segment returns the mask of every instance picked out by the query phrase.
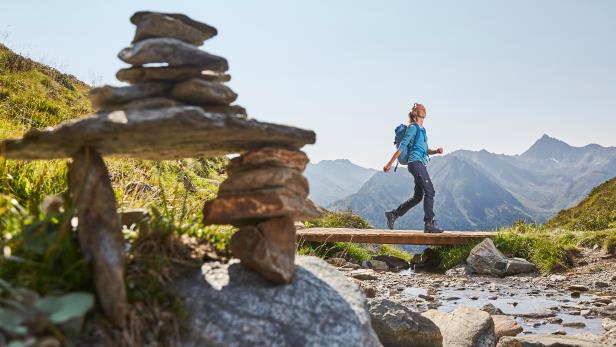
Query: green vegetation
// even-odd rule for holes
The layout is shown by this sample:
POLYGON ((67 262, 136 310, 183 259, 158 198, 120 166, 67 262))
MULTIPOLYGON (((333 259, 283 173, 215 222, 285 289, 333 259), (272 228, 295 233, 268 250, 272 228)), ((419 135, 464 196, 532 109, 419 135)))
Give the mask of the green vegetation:
POLYGON ((338 228, 347 228, 366 229, 372 227, 366 220, 350 211, 342 212, 338 212, 326 211, 322 217, 318 219, 304 222, 305 226, 310 228, 315 227, 338 228))
POLYGON ((616 177, 594 188, 585 199, 581 201, 578 205, 561 211, 554 217, 546 224, 551 227, 560 227, 571 230, 602 230, 612 228, 616 228, 616 177))
POLYGON ((380 246, 380 254, 383 255, 388 255, 397 257, 403 259, 408 262, 410 262, 411 261, 413 256, 409 253, 394 245, 387 245, 385 244, 380 246))

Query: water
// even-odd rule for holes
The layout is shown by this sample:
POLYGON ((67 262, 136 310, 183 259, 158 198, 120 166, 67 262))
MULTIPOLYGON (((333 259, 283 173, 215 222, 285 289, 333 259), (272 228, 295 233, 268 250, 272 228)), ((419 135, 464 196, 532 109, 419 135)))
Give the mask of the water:
MULTIPOLYGON (((525 288, 515 288, 500 286, 497 290, 493 284, 491 288, 482 287, 472 288, 467 288, 463 290, 447 288, 438 289, 437 297, 440 303, 439 310, 447 312, 451 312, 456 306, 461 305, 478 308, 490 303, 518 322, 524 329, 523 333, 542 334, 547 334, 557 331, 564 331, 569 335, 584 333, 590 333, 601 336, 604 332, 601 318, 586 318, 578 314, 572 314, 568 311, 567 306, 573 311, 577 310, 576 305, 592 299, 593 295, 582 295, 578 298, 573 298, 566 292, 551 290, 540 290, 525 288), (557 317, 562 319, 562 323, 573 322, 583 322, 586 326, 582 328, 564 327, 560 324, 553 324, 548 322, 547 318, 534 319, 515 316, 525 314, 555 312, 557 317), (497 299, 489 299, 495 295, 497 295, 497 299), (454 297, 460 298, 453 300, 446 300, 454 297), (556 309, 552 312, 550 308, 556 309)), ((403 290, 402 295, 413 297, 427 294, 427 289, 419 287, 408 287, 403 290)))

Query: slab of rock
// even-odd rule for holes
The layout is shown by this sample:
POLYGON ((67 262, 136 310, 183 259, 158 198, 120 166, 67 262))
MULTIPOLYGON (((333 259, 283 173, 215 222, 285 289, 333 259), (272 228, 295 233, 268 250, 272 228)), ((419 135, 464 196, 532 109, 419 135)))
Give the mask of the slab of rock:
POLYGON ((241 260, 243 264, 252 269, 267 279, 280 284, 289 283, 293 277, 294 270, 295 248, 296 234, 293 219, 288 217, 281 217, 272 219, 253 225, 241 227, 240 230, 233 235, 230 242, 230 249, 233 255, 241 260))
POLYGON ((107 110, 121 104, 122 104, 139 99, 149 98, 164 95, 171 90, 171 85, 163 83, 156 83, 145 83, 136 85, 119 87, 108 86, 108 85, 91 89, 89 93, 89 98, 92 104, 94 111, 107 110))
POLYGON ((317 218, 322 214, 305 198, 285 187, 280 187, 240 193, 222 195, 213 200, 206 202, 203 211, 203 221, 205 225, 220 224, 247 225, 256 220, 275 217, 290 216, 297 220, 305 220, 317 218))
POLYGON ((402 258, 390 255, 378 255, 373 257, 374 260, 377 260, 385 262, 389 267, 390 269, 394 270, 398 270, 405 269, 410 267, 410 263, 403 259, 402 258))
POLYGON ((224 72, 228 70, 228 64, 226 59, 222 57, 216 56, 200 50, 194 46, 173 38, 153 38, 138 42, 122 50, 118 53, 118 57, 123 61, 132 65, 140 65, 160 63, 166 63, 170 66, 189 66, 219 72, 224 72))
POLYGON ((351 271, 350 275, 354 278, 360 280, 376 280, 379 278, 377 274, 371 269, 359 269, 351 271))
POLYGON ((595 347, 606 346, 605 344, 580 338, 576 337, 551 335, 531 335, 527 336, 505 337, 499 340, 498 347, 595 347))
POLYGON ((121 104, 114 104, 106 105, 102 107, 107 111, 128 110, 141 109, 139 110, 150 109, 184 106, 185 104, 176 100, 168 98, 162 97, 149 97, 147 98, 134 100, 121 104))
POLYGON ((229 104, 236 100, 237 96, 230 88, 220 83, 207 81, 201 79, 195 78, 176 84, 173 88, 170 93, 172 97, 190 104, 208 106, 224 106, 229 104))
POLYGON ((132 83, 157 82, 177 82, 195 78, 200 78, 208 81, 223 82, 229 81, 232 76, 212 71, 202 71, 202 69, 193 67, 170 67, 166 66, 158 67, 145 67, 135 66, 128 68, 120 69, 116 74, 116 78, 121 81, 132 83))
POLYGON ((484 311, 490 314, 491 315, 504 315, 503 311, 498 308, 492 304, 490 302, 482 307, 481 306, 480 310, 484 311))
POLYGON ((183 106, 145 110, 131 110, 107 112, 100 112, 88 117, 62 123, 54 128, 36 129, 31 130, 21 139, 12 139, 0 141, 0 155, 12 159, 53 159, 69 157, 85 145, 90 145, 103 155, 112 155, 142 159, 160 160, 186 158, 202 156, 207 157, 254 150, 269 146, 279 146, 298 149, 304 145, 315 142, 314 132, 292 127, 244 119, 225 114, 207 112, 197 106, 183 106))
POLYGON ((447 313, 435 310, 428 310, 422 314, 435 323, 439 328, 443 337, 443 346, 454 347, 490 347, 495 346, 497 340, 494 329, 494 324, 490 315, 486 312, 476 309, 464 306, 457 306, 453 312, 447 313))
POLYGON ((85 147, 74 155, 69 167, 69 189, 71 197, 76 208, 76 215, 78 222, 78 234, 80 249, 85 259, 90 263, 90 267, 93 274, 95 291, 103 311, 112 323, 119 327, 124 327, 128 307, 124 279, 124 238, 122 232, 122 226, 118 215, 114 193, 106 166, 101 156, 90 148, 85 147))
POLYGON ((137 27, 133 43, 141 41, 145 39, 160 37, 165 37, 174 38, 200 47, 204 41, 216 35, 216 29, 201 23, 207 27, 207 30, 200 30, 196 27, 189 24, 179 19, 160 13, 149 13, 138 17, 136 25, 137 27))
POLYGON ((224 195, 228 193, 235 193, 247 190, 254 190, 268 188, 286 187, 295 193, 300 196, 307 197, 309 192, 309 188, 307 180, 300 171, 293 169, 281 167, 274 167, 272 168, 263 168, 235 173, 229 176, 220 186, 219 191, 219 195, 224 195))
POLYGON ((226 114, 234 117, 247 118, 247 112, 245 108, 241 106, 237 105, 230 105, 228 106, 203 106, 201 107, 204 111, 213 113, 217 113, 226 114))
POLYGON ((213 27, 201 22, 194 20, 187 16, 183 14, 175 13, 168 13, 145 11, 138 11, 131 16, 130 21, 134 24, 138 26, 143 20, 147 19, 150 15, 155 14, 162 15, 173 18, 182 22, 192 27, 201 32, 205 35, 208 34, 210 38, 217 35, 217 30, 213 27))
POLYGON ((516 336, 524 330, 522 326, 520 325, 514 320, 505 315, 491 315, 494 324, 495 334, 498 340, 499 339, 504 336, 516 336))
POLYGON ((376 299, 369 301, 369 309, 372 321, 372 326, 384 346, 393 347, 399 346, 434 347, 439 347, 443 346, 443 338, 439 329, 432 321, 418 313, 412 311, 403 305, 387 299, 376 299))
POLYGON ((180 344, 185 347, 210 346, 382 346, 372 328, 365 298, 359 288, 337 270, 318 258, 299 256, 296 260, 296 269, 293 281, 289 285, 275 286, 240 264, 221 265, 216 268, 209 268, 206 262, 202 272, 196 273, 177 282, 175 291, 177 296, 183 298, 187 304, 186 332, 180 344))
POLYGON ((506 276, 532 272, 536 271, 536 267, 532 263, 520 258, 507 258, 497 249, 491 239, 487 238, 472 249, 467 259, 467 264, 472 273, 499 276, 506 276))
POLYGON ((301 151, 296 151, 278 147, 267 147, 247 152, 240 156, 231 159, 227 167, 227 172, 230 174, 234 174, 237 172, 265 167, 286 167, 303 172, 309 160, 305 153, 301 151))
POLYGON ((372 269, 376 271, 382 272, 387 271, 389 270, 389 266, 385 262, 378 260, 374 260, 374 259, 368 261, 368 266, 372 269))

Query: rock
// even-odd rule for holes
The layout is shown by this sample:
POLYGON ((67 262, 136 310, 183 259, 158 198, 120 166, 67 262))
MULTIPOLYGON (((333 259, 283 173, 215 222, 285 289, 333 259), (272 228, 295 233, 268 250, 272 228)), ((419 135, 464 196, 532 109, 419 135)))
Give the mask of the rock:
POLYGON ((266 167, 285 167, 297 170, 303 172, 309 160, 305 153, 301 151, 297 151, 276 147, 265 147, 245 153, 238 157, 232 158, 229 162, 227 169, 227 171, 230 175, 235 174, 241 171, 250 170, 266 167))
POLYGON ((558 317, 551 317, 547 318, 547 321, 552 324, 559 324, 563 322, 562 318, 558 317))
POLYGON ((557 316, 555 312, 547 311, 543 311, 545 312, 537 312, 517 313, 514 315, 517 317, 533 319, 543 319, 557 316))
POLYGON ((218 72, 224 72, 228 70, 228 64, 226 59, 222 57, 216 56, 200 50, 194 46, 173 38, 153 38, 141 41, 123 49, 118 53, 118 57, 123 61, 129 64, 136 65, 141 65, 159 63, 167 63, 170 67, 183 66, 188 66, 218 72))
POLYGON ((554 331, 550 334, 555 335, 560 335, 562 336, 567 335, 566 331, 562 330, 556 330, 558 331, 554 331))
POLYGON ((522 332, 523 328, 514 320, 505 315, 491 315, 492 319, 494 323, 495 334, 498 340, 499 339, 504 336, 515 336, 522 332))
POLYGON ((286 187, 298 195, 307 198, 309 189, 308 182, 301 172, 294 169, 279 167, 272 167, 240 172, 231 174, 221 185, 219 189, 219 195, 223 195, 229 193, 235 193, 247 190, 252 190, 268 188, 286 187))
POLYGON ((505 276, 536 271, 536 267, 532 264, 521 258, 507 258, 497 249, 491 239, 487 238, 471 250, 469 257, 467 259, 467 263, 472 271, 474 273, 491 275, 496 276, 505 276))
POLYGON ((207 81, 224 82, 231 80, 231 75, 210 71, 201 71, 204 69, 192 67, 171 67, 167 66, 155 67, 149 67, 133 66, 133 67, 121 69, 116 73, 116 78, 121 81, 132 83, 155 82, 176 82, 188 80, 194 78, 199 78, 207 81))
POLYGON ((556 282, 562 282, 568 279, 567 278, 567 277, 563 275, 551 275, 547 278, 551 281, 556 282))
POLYGON ((206 202, 203 211, 203 221, 205 225, 220 224, 224 224, 243 225, 257 219, 278 217, 285 216, 291 216, 296 220, 304 220, 316 218, 320 216, 320 212, 307 200, 303 197, 298 195, 286 187, 279 187, 239 193, 222 195, 213 200, 206 202))
POLYGON ((72 201, 76 209, 78 235, 80 250, 89 265, 94 278, 94 287, 100 304, 104 313, 111 322, 118 327, 124 327, 128 306, 124 276, 124 240, 120 219, 117 214, 117 208, 114 193, 106 166, 101 156, 91 148, 85 147, 80 151, 75 153, 69 167, 69 190, 72 201))
POLYGON ((119 87, 108 86, 108 85, 91 89, 89 93, 89 98, 92 104, 94 111, 107 110, 114 107, 116 108, 121 104, 136 100, 164 95, 171 89, 171 85, 153 82, 129 86, 119 87))
MULTIPOLYGON (((156 109, 100 112, 88 117, 63 123, 55 127, 42 130, 35 129, 28 131, 22 139, 10 139, 0 141, 0 155, 10 159, 53 159, 70 157, 86 144, 96 148, 103 155, 115 155, 140 159, 163 160, 204 156, 205 157, 242 152, 272 146, 298 149, 304 145, 315 142, 314 132, 292 127, 233 117, 225 114, 209 113, 198 107, 192 106, 184 106, 156 109)), ((300 156, 306 157, 304 153, 298 152, 300 156)), ((281 158, 270 158, 271 162, 281 158)))
POLYGON ((232 236, 229 247, 233 255, 241 260, 243 264, 257 272, 264 277, 276 283, 284 284, 290 282, 293 276, 294 270, 295 248, 295 229, 292 218, 286 217, 282 217, 267 220, 256 225, 244 226, 232 236))
POLYGON ((402 258, 390 255, 378 255, 373 257, 373 260, 376 260, 381 261, 386 263, 390 269, 394 270, 398 270, 405 269, 410 267, 410 263, 403 259, 402 258))
POLYGON ((228 106, 202 106, 202 109, 207 112, 217 113, 221 113, 230 115, 236 117, 246 118, 247 112, 245 108, 241 106, 237 105, 230 105, 228 106))
POLYGON ((504 337, 498 342, 498 347, 596 347, 605 346, 603 344, 575 337, 550 335, 530 335, 528 336, 504 337))
POLYGON ((387 299, 369 301, 370 313, 373 327, 381 342, 385 346, 413 346, 422 347, 443 346, 443 338, 439 329, 432 321, 418 313, 412 311, 403 305, 387 299))
POLYGON ((186 301, 187 317, 183 326, 186 330, 180 345, 185 347, 208 346, 324 346, 328 345, 351 346, 381 346, 372 328, 365 298, 359 289, 334 268, 318 258, 298 256, 296 260, 296 269, 293 281, 288 285, 274 286, 240 264, 226 264, 213 268, 206 263, 201 271, 176 281, 175 294, 186 301))
POLYGON ((169 107, 176 107, 186 105, 181 102, 169 98, 161 97, 152 97, 150 98, 146 98, 134 100, 121 104, 113 104, 105 105, 104 108, 107 111, 125 110, 138 109, 153 109, 169 107))
POLYGON ((144 197, 144 195, 150 195, 153 197, 158 197, 160 194, 160 189, 143 182, 133 181, 135 182, 130 182, 126 184, 123 190, 125 195, 133 195, 139 197, 144 197))
POLYGON ((155 14, 171 17, 184 23, 190 26, 203 33, 204 35, 209 34, 208 39, 218 34, 216 28, 210 26, 204 23, 194 20, 187 16, 183 14, 173 13, 168 13, 145 11, 138 11, 131 16, 130 20, 132 24, 138 25, 145 19, 149 16, 155 14))
POLYGON ((368 261, 368 266, 374 270, 380 272, 388 271, 389 270, 389 266, 385 262, 377 260, 372 260, 368 261))
POLYGON ((589 289, 589 288, 583 285, 571 285, 567 288, 571 291, 574 291, 579 292, 588 291, 589 289))
POLYGON ((350 275, 354 278, 360 280, 376 280, 379 278, 372 269, 359 269, 351 271, 350 275))
POLYGON ((326 260, 329 264, 333 266, 340 267, 344 266, 347 262, 344 258, 328 258, 330 259, 326 259, 326 260))
POLYGON ((237 94, 233 92, 230 88, 220 83, 195 78, 176 84, 172 89, 170 94, 172 97, 190 104, 206 106, 223 106, 228 105, 237 99, 237 94))
POLYGON ((564 322, 566 323, 562 323, 563 328, 564 327, 577 328, 582 328, 586 327, 586 324, 583 322, 564 322))
POLYGON ((149 214, 148 210, 144 208, 123 208, 118 210, 118 214, 120 219, 123 226, 130 226, 138 223, 145 219, 149 214))
POLYGON ((160 37, 165 37, 174 38, 200 47, 204 41, 216 35, 216 29, 201 23, 207 27, 207 30, 200 30, 196 27, 190 25, 183 21, 176 18, 159 13, 150 13, 138 17, 136 33, 132 43, 136 43, 145 39, 160 37))
POLYGON ((598 289, 602 288, 606 288, 610 286, 607 282, 599 281, 595 281, 594 283, 594 287, 598 289))
POLYGON ((504 315, 503 311, 498 308, 492 304, 490 303, 487 304, 480 308, 480 310, 484 311, 490 314, 491 315, 504 315))
POLYGON ((427 301, 433 301, 436 299, 432 296, 423 294, 418 294, 418 297, 427 301))
POLYGON ((439 328, 443 337, 443 346, 460 347, 480 347, 495 346, 497 340, 494 331, 494 324, 490 316, 487 312, 464 306, 457 306, 452 313, 447 313, 435 310, 429 310, 422 314, 433 321, 439 328))
POLYGON ((366 282, 358 281, 358 285, 362 290, 364 294, 367 298, 375 298, 377 294, 377 289, 372 285, 366 282))

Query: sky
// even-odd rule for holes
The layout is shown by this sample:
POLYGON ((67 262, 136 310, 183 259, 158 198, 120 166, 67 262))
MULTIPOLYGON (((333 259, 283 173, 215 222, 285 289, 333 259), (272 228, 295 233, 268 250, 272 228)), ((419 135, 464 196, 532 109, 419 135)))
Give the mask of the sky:
POLYGON ((117 58, 117 53, 131 42, 135 29, 128 19, 135 10, 150 10, 183 13, 216 27, 219 35, 205 43, 202 49, 228 59, 232 78, 228 85, 239 94, 237 103, 247 108, 249 115, 259 120, 313 129, 317 134, 317 144, 305 148, 312 161, 345 158, 365 167, 381 168, 393 153, 394 127, 407 121, 407 113, 413 102, 422 102, 429 112, 425 123, 431 147, 444 147, 446 152, 462 149, 476 150, 485 149, 493 153, 520 154, 545 133, 575 146, 597 143, 604 146, 616 146, 616 1, 525 0, 515 1, 366 1, 359 0, 315 1, 184 0, 180 1, 3 1, 0 11, 0 40, 15 51, 74 75, 92 85, 122 85, 115 78, 115 72, 126 65, 117 58))

